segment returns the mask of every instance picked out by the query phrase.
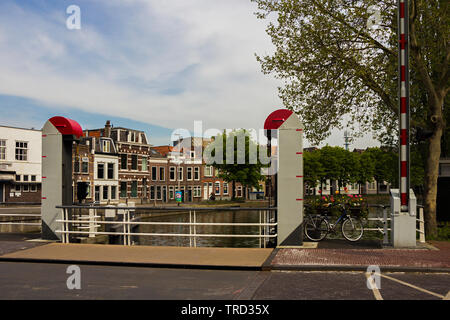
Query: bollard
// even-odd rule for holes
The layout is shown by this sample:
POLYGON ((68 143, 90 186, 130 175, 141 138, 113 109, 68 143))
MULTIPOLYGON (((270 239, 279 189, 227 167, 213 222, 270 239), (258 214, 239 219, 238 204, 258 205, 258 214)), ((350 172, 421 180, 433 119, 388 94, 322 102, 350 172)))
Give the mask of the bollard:
POLYGON ((424 218, 423 207, 420 207, 419 210, 419 223, 420 229, 419 227, 420 233, 420 243, 424 243, 426 242, 425 239, 424 221, 424 218))
POLYGON ((387 215, 387 207, 384 206, 383 209, 383 245, 387 245, 389 244, 388 233, 388 227, 387 222, 388 224, 387 215))

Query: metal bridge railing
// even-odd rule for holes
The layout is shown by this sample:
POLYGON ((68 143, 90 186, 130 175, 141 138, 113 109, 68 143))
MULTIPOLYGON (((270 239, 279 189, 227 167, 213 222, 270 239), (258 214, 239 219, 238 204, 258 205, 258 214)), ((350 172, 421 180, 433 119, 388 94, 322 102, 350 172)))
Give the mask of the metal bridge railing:
POLYGON ((8 214, 0 214, 0 218, 4 217, 11 218, 7 221, 0 220, 0 225, 9 225, 28 226, 41 226, 41 221, 37 222, 27 222, 30 221, 41 220, 41 214, 12 214, 6 213, 8 214), (32 218, 30 219, 18 219, 19 217, 26 218, 32 218))
MULTIPOLYGON (((382 223, 384 227, 364 228, 365 231, 377 231, 383 234, 383 244, 389 244, 389 240, 388 231, 392 231, 390 224, 392 220, 390 211, 388 214, 388 208, 390 208, 390 205, 369 205, 369 207, 376 208, 381 208, 383 211, 383 217, 369 218, 365 220, 372 221, 378 221, 382 223)), ((425 243, 425 235, 424 220, 423 205, 417 205, 418 217, 415 222, 419 224, 419 227, 415 229, 419 234, 419 243, 425 243)))
POLYGON ((189 237, 189 246, 197 247, 197 239, 201 237, 212 237, 229 238, 233 237, 248 238, 259 238, 259 246, 265 248, 269 239, 277 237, 277 233, 273 234, 271 228, 277 227, 273 214, 278 209, 274 208, 234 207, 208 207, 204 208, 200 207, 161 207, 107 206, 57 206, 61 211, 61 219, 56 220, 62 227, 55 232, 62 235, 62 243, 69 243, 71 239, 70 235, 82 235, 90 237, 94 237, 97 235, 107 235, 122 236, 124 245, 132 245, 131 236, 144 236, 189 237), (197 222, 198 215, 210 211, 258 211, 259 215, 259 222, 219 223, 201 222, 197 222), (137 220, 139 214, 138 211, 182 212, 189 213, 189 222, 169 222, 165 221, 159 222, 141 221, 137 220), (256 234, 223 234, 199 233, 196 226, 229 226, 258 227, 260 233, 256 234), (189 233, 131 232, 131 226, 144 226, 144 225, 167 226, 184 226, 189 227, 189 233), (102 231, 98 231, 102 226, 112 225, 119 226, 115 231, 108 230, 102 231), (84 214, 76 214, 76 211, 81 212, 88 210, 88 215, 84 214), (68 218, 72 215, 72 219, 68 218))

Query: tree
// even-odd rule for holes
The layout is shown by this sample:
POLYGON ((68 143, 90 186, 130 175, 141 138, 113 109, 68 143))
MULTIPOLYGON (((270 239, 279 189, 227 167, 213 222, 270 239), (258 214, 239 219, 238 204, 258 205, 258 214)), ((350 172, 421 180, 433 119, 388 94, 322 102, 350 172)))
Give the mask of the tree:
POLYGON ((344 149, 340 147, 335 147, 338 148, 338 154, 340 157, 339 161, 341 169, 340 171, 340 175, 338 179, 339 192, 341 192, 341 188, 348 184, 356 182, 357 178, 357 174, 359 170, 359 163, 358 159, 357 154, 344 149))
POLYGON ((375 173, 375 162, 373 158, 369 152, 364 152, 360 154, 356 153, 354 154, 357 154, 358 164, 357 170, 355 175, 356 177, 356 181, 359 185, 359 191, 360 195, 362 193, 361 186, 364 183, 373 181, 373 180, 375 173))
MULTIPOLYGON (((269 23, 267 31, 276 49, 272 56, 256 57, 261 63, 263 72, 284 80, 284 86, 279 88, 279 93, 286 107, 298 113, 304 123, 307 138, 317 144, 329 135, 332 128, 342 128, 345 124, 355 131, 354 136, 371 129, 382 142, 394 145, 398 136, 397 57, 397 8, 395 0, 373 0, 359 1, 337 0, 251 0, 258 4, 258 17, 264 19, 271 13, 277 13, 277 23, 269 23), (381 21, 377 29, 369 29, 366 24, 372 13, 368 8, 374 5, 378 6, 381 14, 381 21), (362 129, 356 130, 357 124, 362 129)), ((425 173, 425 192, 424 196, 426 232, 432 236, 437 233, 436 214, 436 202, 438 169, 441 150, 441 138, 446 124, 444 115, 448 100, 447 95, 450 88, 450 48, 449 44, 450 28, 450 4, 448 0, 410 0, 411 95, 411 124, 413 128, 420 127, 430 130, 431 134, 427 139, 427 155, 425 173)))
POLYGON ((324 174, 324 169, 320 161, 320 150, 315 150, 308 152, 304 152, 304 182, 310 187, 316 188, 318 182, 323 180, 324 174))
POLYGON ((264 166, 258 157, 260 147, 251 138, 249 133, 246 130, 242 129, 226 133, 225 131, 221 134, 216 136, 213 142, 208 145, 205 149, 206 159, 211 164, 220 172, 218 176, 227 182, 232 182, 232 199, 235 199, 235 186, 236 182, 240 182, 245 187, 251 187, 260 188, 259 182, 265 180, 265 176, 261 174, 261 170, 264 166), (233 149, 229 150, 230 145, 233 149))
POLYGON ((332 147, 327 145, 321 149, 320 154, 319 160, 323 167, 324 173, 322 177, 321 184, 326 183, 326 180, 330 180, 331 192, 333 191, 333 182, 339 179, 341 167, 340 163, 339 150, 337 147, 332 147))

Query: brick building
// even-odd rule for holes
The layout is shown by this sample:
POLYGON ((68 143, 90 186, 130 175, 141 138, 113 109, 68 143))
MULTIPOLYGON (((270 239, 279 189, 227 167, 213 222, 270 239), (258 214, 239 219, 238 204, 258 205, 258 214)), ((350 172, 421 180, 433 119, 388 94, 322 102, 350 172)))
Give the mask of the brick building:
POLYGON ((90 137, 94 137, 98 139, 104 139, 109 138, 111 142, 111 146, 115 147, 115 153, 118 158, 117 166, 118 166, 117 174, 118 190, 118 201, 123 202, 133 201, 137 203, 144 203, 148 201, 148 197, 149 167, 148 169, 149 158, 152 154, 151 147, 146 136, 145 132, 138 130, 120 127, 112 127, 110 121, 107 121, 104 128, 85 131, 85 136, 90 137))
MULTIPOLYGON (((212 139, 192 138, 186 139, 175 142, 175 146, 153 146, 149 144, 146 134, 142 131, 119 127, 112 127, 108 120, 104 128, 85 131, 84 141, 91 146, 95 146, 94 150, 90 151, 92 155, 84 155, 92 165, 87 168, 90 173, 74 173, 74 179, 85 179, 90 181, 91 189, 88 200, 111 203, 132 201, 141 204, 154 204, 175 203, 175 191, 182 191, 183 202, 198 202, 209 199, 212 193, 217 200, 231 199, 232 195, 231 184, 218 177, 218 172, 213 167, 205 165, 202 156, 202 150, 212 139), (100 184, 98 176, 99 169, 97 164, 99 156, 110 157, 110 162, 114 164, 114 158, 117 158, 117 176, 112 173, 110 181, 104 181, 100 184), (101 151, 106 141, 110 141, 107 154, 101 151), (115 191, 114 182, 117 183, 118 197, 113 196, 115 191), (184 146, 184 150, 179 148, 178 144, 184 146)), ((236 183, 236 197, 241 198, 245 196, 246 192, 241 184, 236 183)), ((105 165, 100 171, 107 170, 105 165)), ((115 165, 111 164, 112 171, 115 165)))
POLYGON ((79 144, 75 144, 73 150, 73 177, 74 201, 77 201, 77 185, 82 182, 89 183, 87 201, 103 204, 115 204, 119 203, 119 176, 118 172, 119 164, 119 159, 116 147, 114 141, 109 137, 99 136, 101 137, 90 136, 82 138, 79 144))

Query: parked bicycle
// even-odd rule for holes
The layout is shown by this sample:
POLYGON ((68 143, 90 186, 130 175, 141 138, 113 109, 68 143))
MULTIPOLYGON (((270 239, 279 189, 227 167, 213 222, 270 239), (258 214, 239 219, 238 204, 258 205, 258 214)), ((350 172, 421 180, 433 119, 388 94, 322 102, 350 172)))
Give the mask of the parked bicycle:
POLYGON ((342 211, 342 213, 335 223, 330 223, 328 215, 320 215, 322 214, 314 215, 308 214, 305 219, 304 228, 304 233, 309 240, 313 241, 321 241, 330 233, 336 233, 338 224, 341 223, 341 232, 345 239, 352 242, 360 240, 364 232, 363 224, 360 219, 349 215, 345 206, 341 204, 339 206, 342 211))

